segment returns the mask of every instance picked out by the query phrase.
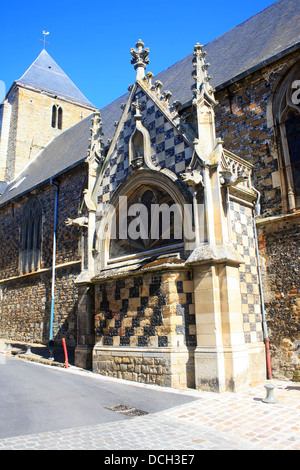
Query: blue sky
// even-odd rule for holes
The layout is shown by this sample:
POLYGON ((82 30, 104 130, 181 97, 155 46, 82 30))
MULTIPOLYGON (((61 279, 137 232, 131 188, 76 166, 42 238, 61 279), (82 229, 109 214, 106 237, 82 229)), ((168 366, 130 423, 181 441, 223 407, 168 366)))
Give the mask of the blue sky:
POLYGON ((50 33, 47 37, 46 49, 52 57, 90 101, 96 106, 100 108, 127 92, 128 85, 135 81, 135 72, 130 62, 130 49, 141 38, 150 51, 150 63, 147 69, 156 74, 192 52, 194 44, 198 42, 204 45, 273 3, 273 0, 233 0, 229 1, 217 0, 206 1, 200 0, 162 0, 158 2, 131 0, 124 1, 118 0, 66 0, 38 1, 34 0, 22 1, 16 0, 12 3, 1 1, 0 58, 0 81, 4 81, 7 91, 14 81, 22 76, 41 51, 42 47, 43 29, 46 28, 50 33))

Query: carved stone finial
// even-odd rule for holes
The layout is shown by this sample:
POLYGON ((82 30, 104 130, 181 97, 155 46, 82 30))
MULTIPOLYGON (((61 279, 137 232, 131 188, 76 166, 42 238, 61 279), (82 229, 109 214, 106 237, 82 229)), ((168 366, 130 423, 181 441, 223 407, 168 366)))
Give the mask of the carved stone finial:
POLYGON ((90 144, 88 152, 88 159, 91 163, 91 161, 95 161, 98 163, 102 162, 104 158, 103 155, 103 147, 104 149, 103 138, 102 123, 101 116, 99 111, 94 113, 92 121, 92 128, 90 129, 91 133, 90 144))
POLYGON ((226 187, 230 187, 235 186, 240 183, 245 182, 248 180, 249 176, 245 171, 238 171, 236 175, 232 173, 233 172, 229 169, 220 172, 220 184, 226 187))
POLYGON ((156 92, 157 95, 159 95, 162 87, 163 85, 161 81, 160 80, 156 80, 152 86, 151 89, 156 92))
POLYGON ((143 104, 141 103, 139 103, 138 98, 136 101, 131 103, 132 107, 135 111, 135 115, 134 116, 135 120, 141 120, 142 118, 141 112, 140 112, 143 106, 143 104))
POLYGON ((172 105, 172 108, 177 112, 178 112, 182 105, 182 104, 179 100, 175 100, 172 105))
POLYGON ((136 71, 136 81, 141 80, 144 78, 145 74, 146 64, 149 64, 149 57, 148 59, 149 52, 149 48, 144 48, 144 43, 143 43, 140 38, 139 40, 136 44, 136 49, 132 48, 131 47, 130 52, 132 56, 131 63, 134 64, 134 67, 136 71))
POLYGON ((149 71, 149 73, 148 71, 144 78, 145 82, 151 87, 152 85, 153 73, 149 71))
POLYGON ((170 98, 171 100, 172 94, 169 90, 165 90, 161 97, 161 99, 164 101, 169 102, 170 98))
POLYGON ((193 65, 195 69, 192 73, 192 77, 193 77, 196 83, 192 88, 195 95, 195 101, 202 99, 206 97, 211 106, 215 106, 217 103, 214 98, 214 90, 209 83, 212 78, 207 72, 210 64, 205 62, 205 58, 207 54, 203 49, 203 46, 198 43, 194 46, 193 59, 193 65))

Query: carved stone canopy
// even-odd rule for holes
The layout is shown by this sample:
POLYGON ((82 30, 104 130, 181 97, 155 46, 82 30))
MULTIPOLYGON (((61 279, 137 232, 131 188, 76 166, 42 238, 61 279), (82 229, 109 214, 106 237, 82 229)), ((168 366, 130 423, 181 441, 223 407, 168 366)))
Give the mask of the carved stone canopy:
POLYGON ((205 62, 205 58, 207 54, 206 51, 203 51, 203 46, 198 43, 194 46, 193 59, 193 64, 194 70, 191 76, 195 79, 195 83, 192 87, 193 91, 195 95, 194 104, 199 101, 206 99, 210 105, 215 106, 217 103, 214 97, 214 89, 209 83, 212 77, 207 73, 210 64, 205 62))
POLYGON ((91 132, 90 145, 88 151, 88 162, 96 161, 98 163, 102 163, 104 158, 103 157, 103 147, 104 149, 103 139, 102 122, 100 112, 95 112, 92 121, 92 126, 90 130, 91 132))

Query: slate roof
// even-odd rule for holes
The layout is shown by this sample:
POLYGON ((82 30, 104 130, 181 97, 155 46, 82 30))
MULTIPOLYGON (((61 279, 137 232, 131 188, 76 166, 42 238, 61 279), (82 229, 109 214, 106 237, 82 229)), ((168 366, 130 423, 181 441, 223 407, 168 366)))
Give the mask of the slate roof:
MULTIPOLYGON (((279 0, 267 8, 206 45, 207 60, 211 65, 208 73, 213 76, 211 83, 217 90, 234 81, 300 46, 300 0, 279 0)), ((86 156, 90 138, 91 116, 77 124, 54 139, 13 182, 9 184, 5 192, 0 198, 1 205, 46 181, 54 176, 83 161, 86 156), (21 182, 15 189, 11 189, 17 182, 21 182)), ((189 103, 192 98, 191 86, 194 82, 191 76, 192 68, 192 53, 160 73, 155 78, 163 83, 162 91, 168 89, 173 93, 172 99, 177 99, 183 104, 189 103)), ((122 113, 121 104, 126 102, 129 94, 127 93, 100 110, 103 126, 105 144, 115 133, 114 121, 119 121, 122 113)), ((30 69, 22 76, 21 80, 29 80, 31 74, 30 69)), ((34 77, 42 77, 37 72, 34 77)), ((57 76, 61 73, 57 69, 57 76)), ((42 57, 47 57, 44 52, 42 57)))
POLYGON ((0 181, 0 197, 2 193, 3 194, 7 186, 7 183, 3 181, 0 181))
POLYGON ((92 126, 92 116, 89 116, 64 132, 52 140, 38 155, 7 187, 4 193, 0 198, 0 205, 6 204, 9 200, 21 195, 45 182, 51 178, 56 176, 70 169, 80 163, 84 161, 87 156, 87 150, 90 143, 88 139, 91 137, 90 129, 92 126))
MULTIPOLYGON (((250 73, 295 48, 300 46, 300 0, 279 0, 260 12, 209 43, 203 48, 207 53, 206 61, 211 64, 207 72, 212 76, 211 83, 217 90, 238 79, 244 75, 250 73)), ((173 94, 173 98, 178 100, 183 104, 189 102, 192 98, 190 87, 194 82, 191 76, 192 70, 192 53, 159 74, 154 78, 163 82, 163 89, 169 89, 173 94)))
POLYGON ((52 58, 44 48, 37 58, 29 68, 16 83, 30 86, 42 90, 47 91, 76 102, 95 108, 80 91, 76 86, 52 58))
MULTIPOLYGON (((243 75, 249 74, 283 55, 300 46, 300 0, 279 0, 260 12, 204 46, 204 49, 207 53, 206 62, 211 63, 208 72, 212 77, 211 84, 217 90, 236 80, 240 79, 243 75)), ((192 60, 193 52, 154 77, 152 81, 159 80, 163 83, 161 91, 169 90, 173 93, 170 101, 179 100, 183 105, 189 103, 192 99, 191 87, 194 83, 191 74, 193 70, 192 60)), ((114 131, 113 122, 119 120, 121 115, 120 104, 127 101, 128 93, 100 110, 103 122, 110 116, 111 124, 105 124, 106 128, 104 133, 106 138, 112 138, 114 131)), ((152 69, 148 66, 148 70, 152 69)))

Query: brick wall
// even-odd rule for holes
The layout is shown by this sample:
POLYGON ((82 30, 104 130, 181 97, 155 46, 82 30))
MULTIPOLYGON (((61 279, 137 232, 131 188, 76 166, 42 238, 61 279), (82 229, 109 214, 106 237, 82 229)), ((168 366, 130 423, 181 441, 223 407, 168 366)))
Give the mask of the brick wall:
MULTIPOLYGON (((51 307, 51 287, 52 273, 50 270, 46 272, 40 272, 33 275, 27 275, 0 284, 1 293, 0 302, 0 332, 7 337, 15 340, 42 343, 47 343, 49 336, 50 313, 51 307)), ((77 323, 77 318, 76 314, 78 299, 77 290, 74 286, 74 282, 80 271, 80 266, 76 265, 63 268, 58 268, 56 272, 55 306, 54 313, 54 323, 53 328, 55 341, 59 341, 64 336, 70 345, 76 345, 77 323)))

